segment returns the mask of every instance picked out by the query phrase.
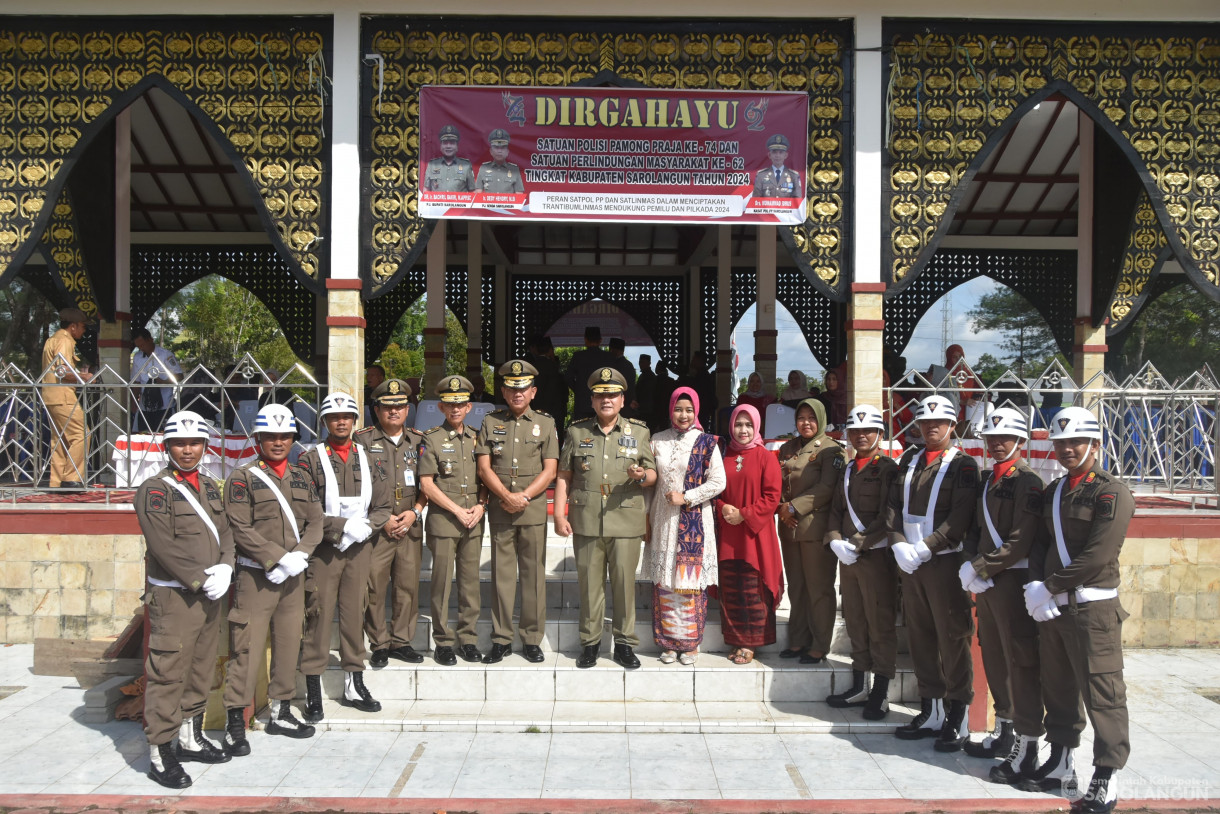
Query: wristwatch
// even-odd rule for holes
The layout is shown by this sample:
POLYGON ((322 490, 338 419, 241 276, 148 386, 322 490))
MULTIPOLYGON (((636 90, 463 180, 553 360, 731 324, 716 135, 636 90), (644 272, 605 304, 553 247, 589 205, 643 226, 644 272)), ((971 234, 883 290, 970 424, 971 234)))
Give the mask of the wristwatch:
POLYGON ((795 507, 790 501, 787 505, 789 515, 795 515, 796 513, 795 507))

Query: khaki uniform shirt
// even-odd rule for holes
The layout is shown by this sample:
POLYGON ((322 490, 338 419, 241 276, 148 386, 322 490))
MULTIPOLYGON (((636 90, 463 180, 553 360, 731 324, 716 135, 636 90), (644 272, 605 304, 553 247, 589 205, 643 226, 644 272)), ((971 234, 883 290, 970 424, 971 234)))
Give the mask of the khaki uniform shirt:
MULTIPOLYGON (((390 515, 398 515, 424 502, 419 491, 419 464, 423 441, 423 433, 413 428, 405 427, 396 445, 380 426, 374 425, 357 431, 353 436, 354 441, 365 447, 370 456, 370 464, 378 478, 384 477, 391 501, 390 515)), ((422 524, 417 523, 408 530, 408 536, 417 539, 422 536, 422 524)))
POLYGON ((323 538, 324 520, 322 508, 307 471, 289 463, 282 479, 277 479, 273 470, 260 458, 231 472, 224 486, 225 508, 239 556, 244 556, 256 562, 266 570, 272 569, 289 550, 300 550, 310 556, 323 538), (278 500, 263 480, 247 471, 258 467, 275 483, 292 508, 300 539, 298 543, 278 500))
MULTIPOLYGON (((470 510, 479 499, 479 485, 475 456, 476 434, 474 429, 465 424, 461 432, 452 429, 447 420, 440 425, 424 433, 418 471, 419 476, 432 476, 437 487, 459 507, 470 510)), ((429 535, 435 534, 442 537, 458 537, 470 532, 454 515, 434 504, 427 513, 426 530, 429 535)))
POLYGON ((215 481, 203 474, 197 476, 201 489, 197 491, 175 468, 166 467, 140 485, 134 500, 135 508, 146 544, 146 573, 148 577, 164 581, 177 581, 188 591, 199 592, 207 578, 206 569, 218 564, 234 565, 235 545, 220 493, 215 481), (219 543, 204 522, 180 492, 161 478, 169 476, 192 494, 214 525, 219 537, 219 543))
MULTIPOLYGON (((329 457, 335 476, 339 497, 357 497, 361 494, 362 484, 359 457, 354 444, 349 447, 348 459, 345 463, 325 442, 299 457, 298 465, 305 470, 325 510, 325 477, 320 459, 324 453, 329 457)), ((372 481, 371 498, 366 521, 374 529, 374 537, 389 519, 394 490, 383 468, 375 468, 372 456, 366 451, 370 477, 372 481)), ((323 542, 335 545, 340 544, 347 517, 324 515, 323 542)))
POLYGON ((520 170, 516 163, 508 162, 499 165, 489 161, 482 164, 479 170, 476 185, 477 190, 494 193, 518 193, 525 192, 520 170))
POLYGON ((796 528, 790 531, 794 539, 822 542, 827 528, 827 512, 836 486, 840 483, 847 460, 845 451, 836 441, 824 435, 807 440, 800 438, 789 439, 781 447, 778 455, 782 473, 782 502, 778 512, 782 514, 788 512, 786 504, 791 502, 799 519, 796 528))
POLYGON ((560 472, 571 472, 569 521, 575 534, 592 537, 641 537, 645 531, 647 519, 643 487, 630 479, 627 469, 635 463, 645 469, 657 469, 650 445, 650 434, 645 422, 620 417, 608 433, 602 432, 596 418, 582 419, 571 424, 567 429, 558 467, 560 472))
POLYGON ((464 158, 456 158, 453 162, 448 162, 443 158, 434 158, 426 164, 424 189, 430 191, 440 191, 473 192, 476 188, 472 162, 464 158))
POLYGON ((1028 465, 1024 459, 1019 459, 998 483, 991 483, 991 473, 983 474, 979 485, 974 524, 965 539, 965 553, 980 577, 989 578, 1028 557, 1035 537, 1041 524, 1044 485, 1041 479, 1028 465), (997 546, 986 524, 984 513, 987 509, 1001 543, 997 546), (988 489, 986 509, 983 500, 984 489, 988 489))
POLYGON ((1059 504, 1065 545, 1070 559, 1069 563, 1062 563, 1055 540, 1052 514, 1057 480, 1048 485, 1044 492, 1041 529, 1030 556, 1031 580, 1041 580, 1052 594, 1063 593, 1081 587, 1118 588, 1120 579, 1119 556, 1134 509, 1134 500, 1128 487, 1095 464, 1074 490, 1066 484, 1059 504))
POLYGON ((949 464, 949 469, 942 483, 936 506, 929 510, 928 505, 936 476, 944 461, 943 453, 930 466, 926 464, 925 449, 920 445, 906 450, 899 462, 887 509, 887 521, 891 546, 896 542, 919 542, 906 539, 903 526, 904 480, 906 476, 908 463, 916 455, 918 459, 910 490, 911 504, 906 510, 908 514, 919 516, 931 514, 936 528, 923 541, 934 554, 945 549, 954 549, 962 543, 973 522, 979 477, 978 467, 973 457, 959 449, 949 464))
MULTIPOLYGON (((559 458, 559 449, 554 420, 551 416, 529 407, 518 417, 514 417, 510 409, 505 408, 491 412, 484 419, 477 436, 476 455, 489 455, 492 470, 510 492, 522 492, 543 470, 544 460, 559 458)), ((520 513, 512 514, 505 511, 493 494, 488 505, 489 520, 494 524, 529 525, 545 524, 547 518, 545 495, 534 498, 520 513)))
POLYGON ((788 168, 784 168, 777 179, 773 166, 769 166, 758 172, 755 179, 753 195, 757 197, 769 197, 790 198, 801 197, 800 182, 800 177, 798 173, 788 168))
POLYGON ((61 328, 52 334, 44 344, 42 359, 43 369, 47 371, 42 381, 43 384, 60 386, 46 387, 42 389, 43 400, 45 404, 70 404, 76 402, 75 385, 80 384, 75 374, 80 367, 81 359, 74 339, 67 329, 61 328))
POLYGON ((886 505, 898 471, 897 466, 893 459, 876 453, 862 469, 857 470, 855 460, 848 461, 847 467, 851 467, 851 479, 848 488, 852 508, 865 528, 862 532, 858 531, 847 508, 847 500, 844 494, 842 477, 836 484, 831 502, 824 542, 842 539, 848 540, 856 551, 863 551, 888 539, 886 505))

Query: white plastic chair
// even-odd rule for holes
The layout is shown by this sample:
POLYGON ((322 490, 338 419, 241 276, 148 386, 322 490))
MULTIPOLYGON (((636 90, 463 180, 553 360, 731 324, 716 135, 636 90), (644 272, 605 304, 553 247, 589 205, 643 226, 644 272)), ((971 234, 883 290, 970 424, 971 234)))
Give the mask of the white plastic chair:
POLYGON ((258 410, 258 399, 241 400, 234 414, 233 425, 231 429, 234 433, 249 435, 253 430, 258 410))
POLYGON ((445 419, 445 415, 441 412, 439 400, 422 400, 416 406, 416 412, 414 424, 414 428, 421 431, 426 431, 440 425, 445 419))
POLYGON ((795 416, 796 412, 793 408, 777 403, 768 405, 764 419, 764 430, 766 438, 777 438, 787 435, 795 434, 795 416))
POLYGON ((471 411, 467 415, 464 421, 465 425, 469 426, 473 429, 477 430, 480 428, 485 416, 496 408, 495 404, 484 402, 473 402, 471 411))

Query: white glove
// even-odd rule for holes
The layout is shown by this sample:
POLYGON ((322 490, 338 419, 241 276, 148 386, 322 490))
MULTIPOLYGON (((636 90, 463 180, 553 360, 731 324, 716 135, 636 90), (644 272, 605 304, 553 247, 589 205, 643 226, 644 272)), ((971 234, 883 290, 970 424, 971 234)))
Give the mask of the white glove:
POLYGON ((1045 588, 1044 583, 1039 581, 1032 581, 1024 585, 1024 595, 1025 605, 1028 613, 1033 616, 1036 610, 1049 603, 1054 604, 1052 595, 1049 590, 1045 588))
POLYGON ((233 570, 232 566, 220 563, 204 569, 204 573, 209 575, 202 586, 202 590, 209 599, 214 601, 220 599, 228 593, 231 584, 233 570))
POLYGON ((928 546, 921 540, 913 544, 915 551, 918 556, 921 563, 927 563, 932 557, 932 553, 928 546))
POLYGON ((1031 614, 1032 618, 1038 622, 1047 622, 1062 615, 1056 604, 1052 601, 1034 610, 1031 614))
POLYGON ((307 568, 308 562, 308 555, 301 551, 294 550, 287 553, 282 557, 277 566, 283 568, 289 577, 294 577, 300 574, 307 568))
POLYGON ((848 541, 841 539, 831 540, 829 546, 841 562, 845 565, 852 565, 856 563, 859 557, 859 553, 854 548, 848 541))
POLYGON ((963 590, 971 591, 973 583, 978 579, 978 575, 972 563, 968 561, 961 564, 958 575, 963 590))
POLYGON ((915 546, 909 543, 903 542, 898 542, 891 545, 897 565, 907 574, 913 574, 922 563, 915 546))
POLYGON ((372 535, 373 529, 364 518, 354 517, 346 521, 341 539, 337 549, 341 552, 346 550, 353 544, 364 542, 372 535))
POLYGON ((992 587, 994 587, 994 583, 992 579, 985 579, 978 576, 967 589, 969 591, 975 594, 979 594, 983 593, 992 587))
POLYGON ((282 584, 288 579, 290 575, 283 565, 278 564, 273 568, 265 572, 267 579, 274 584, 282 584))

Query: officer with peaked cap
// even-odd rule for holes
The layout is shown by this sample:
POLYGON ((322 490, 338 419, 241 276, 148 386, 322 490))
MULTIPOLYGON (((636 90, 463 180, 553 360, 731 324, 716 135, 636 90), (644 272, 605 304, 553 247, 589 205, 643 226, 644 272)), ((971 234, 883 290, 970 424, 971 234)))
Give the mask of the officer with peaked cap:
POLYGON ((223 763, 231 757, 203 735, 203 717, 214 675, 218 648, 220 615, 224 610, 233 572, 234 543, 217 483, 199 470, 210 436, 208 425, 195 412, 181 411, 167 419, 163 440, 170 464, 140 485, 133 502, 147 548, 145 564, 148 586, 145 601, 150 633, 145 669, 144 725, 150 749, 150 778, 167 788, 186 788, 193 782, 178 762, 223 763))
POLYGON ((952 432, 957 416, 952 404, 944 396, 930 395, 921 402, 915 417, 926 444, 906 450, 899 463, 899 473, 887 505, 890 548, 902 573, 903 609, 921 701, 920 713, 908 724, 898 728, 894 734, 901 739, 935 738, 937 751, 958 751, 968 736, 967 710, 973 695, 970 643, 973 632, 970 597, 958 583, 959 553, 972 522, 977 494, 978 468, 973 458, 953 445, 952 432))
POLYGON ((521 193, 525 191, 519 166, 507 160, 510 137, 506 130, 498 128, 490 132, 488 139, 492 160, 481 164, 476 181, 476 189, 492 193, 521 193))
POLYGON ((424 656, 413 648, 419 609, 419 592, 423 537, 423 511, 428 499, 418 489, 418 469, 424 433, 406 425, 412 392, 408 382, 395 378, 381 382, 370 394, 377 425, 356 431, 354 440, 368 451, 378 477, 385 477, 392 499, 390 516, 372 542, 365 629, 371 651, 370 665, 376 668, 386 667, 390 657, 409 663, 421 663, 424 656), (391 597, 389 622, 386 613, 387 593, 391 597))
POLYGON ((1017 787, 1031 791, 1076 791, 1073 751, 1079 747, 1085 711, 1093 729, 1093 775, 1084 795, 1072 801, 1072 812, 1103 814, 1114 809, 1118 796, 1117 772, 1124 767, 1131 751, 1122 648, 1122 623, 1128 615, 1119 602, 1119 556, 1135 506, 1129 487, 1099 465, 1102 430, 1094 414, 1081 407, 1067 407, 1053 416, 1050 436, 1058 460, 1068 473, 1045 487, 1041 531, 1030 554, 1030 582, 1024 588, 1026 609, 1039 624, 1041 669, 1050 756, 1031 778, 1019 782, 1017 787))
POLYGON ((259 457, 229 474, 224 487, 224 503, 237 550, 234 600, 228 614, 231 645, 223 699, 227 712, 225 747, 230 756, 247 756, 251 750, 245 735, 244 709, 253 700, 261 658, 271 633, 269 698, 272 715, 265 732, 296 738, 312 737, 315 729, 294 717, 290 702, 296 692, 295 678, 300 654, 305 611, 304 574, 312 554, 323 538, 324 513, 307 471, 287 460, 298 435, 294 413, 281 404, 268 404, 257 412, 253 434, 259 457))
POLYGON ((574 547, 581 597, 580 620, 581 653, 576 666, 585 669, 596 665, 603 635, 607 572, 613 594, 613 660, 629 670, 641 666, 632 649, 640 643, 635 631, 635 577, 647 522, 644 489, 655 484, 657 474, 646 423, 621 417, 627 383, 621 373, 612 367, 601 367, 588 378, 594 417, 574 421, 567 429, 559 461, 554 500, 554 531, 563 538, 574 534, 574 547))
POLYGON ((84 412, 76 394, 76 387, 91 380, 92 376, 81 369, 81 359, 76 344, 84 335, 89 319, 79 308, 69 307, 59 311, 60 327, 45 341, 42 356, 43 377, 41 395, 54 427, 55 435, 52 442, 49 484, 52 488, 82 488, 86 480, 86 459, 88 451, 84 412))
POLYGON ((307 700, 305 722, 315 723, 323 719, 321 677, 329 663, 332 622, 337 608, 339 616, 339 650, 345 681, 340 703, 364 712, 377 712, 382 708, 365 686, 363 679, 365 646, 363 632, 373 540, 390 516, 393 488, 383 468, 374 467, 366 448, 352 443, 353 430, 360 416, 359 405, 351 395, 338 391, 325 397, 318 415, 326 425, 327 439, 299 457, 299 465, 308 471, 313 487, 322 498, 324 517, 323 539, 311 558, 306 574, 306 616, 300 668, 306 679, 307 700))
POLYGON ((758 172, 755 179, 753 193, 754 197, 763 197, 786 198, 801 197, 800 174, 784 166, 789 154, 789 141, 785 135, 776 133, 768 139, 767 146, 770 165, 758 172))
POLYGON ((431 610, 435 646, 434 659, 444 667, 456 664, 455 650, 466 662, 480 662, 482 657, 477 645, 477 625, 481 603, 479 568, 487 494, 478 477, 475 453, 477 438, 475 429, 463 422, 471 407, 472 384, 465 376, 445 376, 435 389, 446 421, 425 433, 419 468, 421 487, 430 504, 426 525, 426 542, 432 555, 431 610), (449 623, 450 580, 456 569, 458 616, 456 631, 449 623))
POLYGON ((475 176, 471 160, 457 156, 460 135, 457 127, 451 124, 446 124, 439 130, 439 138, 442 156, 428 161, 424 175, 424 189, 430 191, 473 192, 475 188, 475 176))
POLYGON ((547 513, 546 492, 554 478, 560 451, 553 417, 532 408, 538 370, 526 360, 513 359, 501 366, 496 373, 502 380, 501 393, 507 406, 488 414, 481 423, 476 451, 479 478, 490 493, 489 513, 494 587, 492 648, 484 658, 485 663, 497 663, 510 652, 514 634, 512 621, 519 573, 521 589, 520 631, 525 659, 538 664, 545 659, 540 646, 546 631, 546 585, 545 562, 547 513))

